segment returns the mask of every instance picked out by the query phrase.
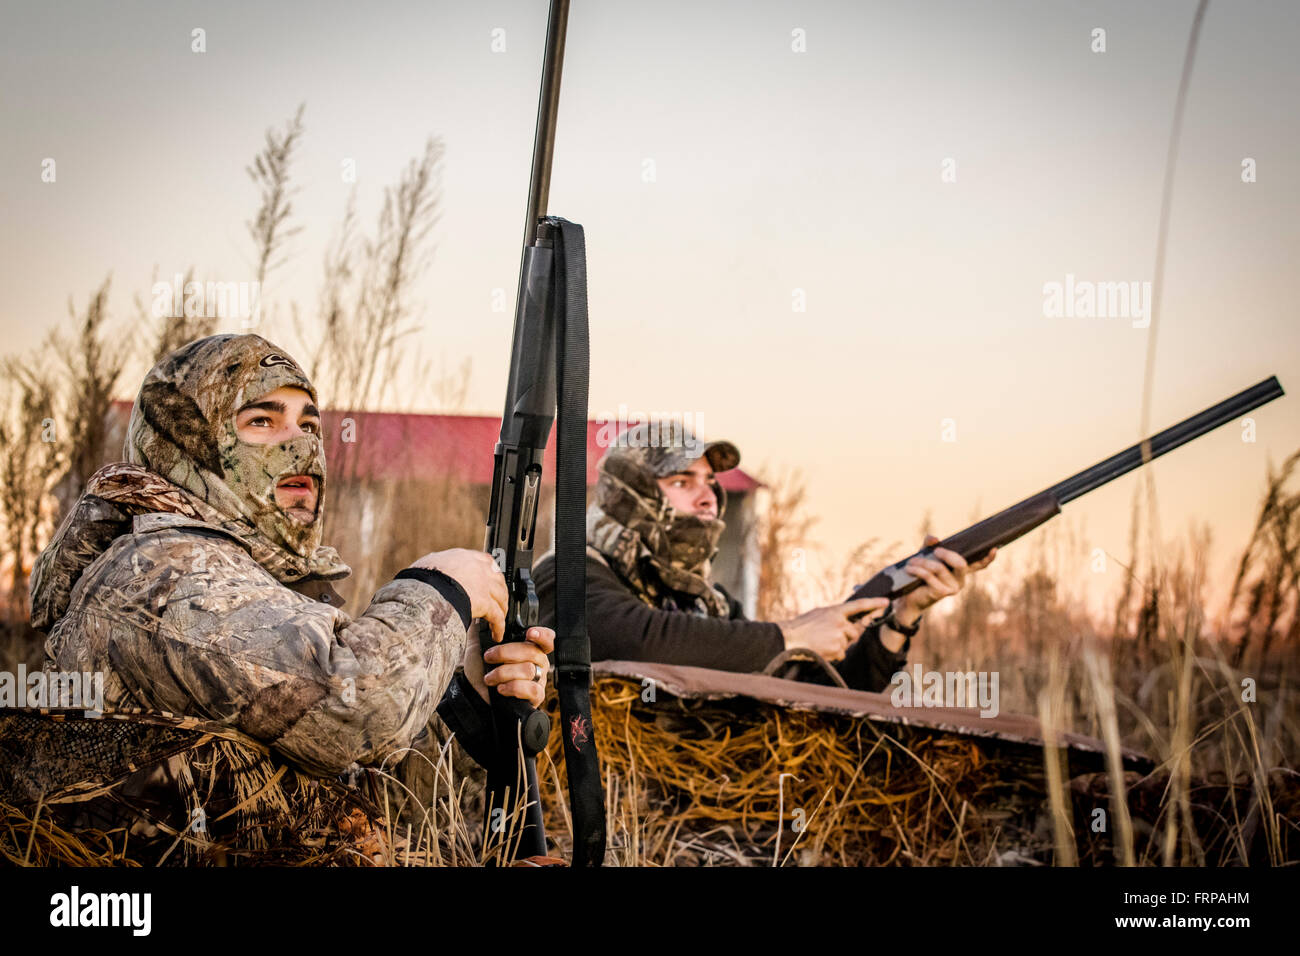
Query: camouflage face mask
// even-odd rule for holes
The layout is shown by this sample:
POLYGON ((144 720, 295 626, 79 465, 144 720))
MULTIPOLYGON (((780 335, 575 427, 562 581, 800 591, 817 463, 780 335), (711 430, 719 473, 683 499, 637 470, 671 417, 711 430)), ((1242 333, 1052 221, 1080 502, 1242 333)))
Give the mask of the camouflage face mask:
POLYGON ((600 461, 595 504, 588 514, 588 542, 602 553, 643 598, 655 603, 657 587, 642 574, 641 562, 651 565, 658 579, 671 589, 698 597, 705 613, 723 617, 729 612, 726 600, 709 582, 710 565, 726 523, 719 519, 707 519, 677 513, 666 501, 656 480, 633 456, 612 453, 600 461))
POLYGON ((717 552, 717 543, 726 526, 721 518, 710 519, 677 512, 666 500, 658 483, 630 458, 614 455, 605 460, 600 468, 604 488, 598 483, 597 500, 605 513, 627 527, 639 533, 653 555, 671 566, 694 574, 707 573, 707 566, 717 552))
POLYGON ((304 434, 285 442, 270 444, 251 443, 238 439, 233 417, 227 424, 226 439, 220 447, 225 484, 240 501, 254 526, 268 540, 282 545, 300 556, 311 555, 321 543, 325 466, 324 444, 318 435, 304 434), (311 522, 303 523, 280 507, 276 502, 275 489, 280 481, 295 475, 307 475, 313 479, 317 493, 315 513, 311 522))
POLYGON ((307 434, 274 444, 249 443, 239 439, 235 424, 238 410, 282 387, 301 389, 315 402, 317 392, 303 371, 284 352, 258 335, 217 335, 192 342, 165 357, 147 375, 133 409, 124 452, 127 460, 167 479, 215 512, 224 524, 250 541, 259 562, 280 580, 290 582, 311 575, 334 579, 350 572, 333 549, 321 545, 326 486, 324 444, 319 436, 307 434), (317 510, 313 522, 303 524, 275 504, 274 488, 281 479, 300 474, 313 477, 317 489, 317 510))
POLYGON ((664 530, 664 537, 667 547, 667 558, 671 564, 694 573, 704 573, 717 553, 719 540, 726 527, 725 522, 719 518, 711 519, 671 512, 672 516, 668 521, 664 530))

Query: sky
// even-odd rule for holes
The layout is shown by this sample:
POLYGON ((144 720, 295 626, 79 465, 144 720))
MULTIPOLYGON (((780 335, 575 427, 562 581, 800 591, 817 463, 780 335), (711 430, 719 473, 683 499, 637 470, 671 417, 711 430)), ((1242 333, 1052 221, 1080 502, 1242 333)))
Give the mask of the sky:
MULTIPOLYGON (((749 472, 768 477, 799 468, 806 480, 818 554, 809 574, 873 537, 905 556, 924 522, 946 535, 1138 441, 1149 328, 1133 302, 1125 315, 1055 314, 1048 304, 1050 283, 1136 283, 1138 304, 1153 278, 1161 188, 1193 2, 574 2, 571 8, 549 210, 586 228, 592 353, 590 411, 657 410, 691 415, 703 437, 735 441, 749 472)), ((306 132, 293 167, 295 238, 263 291, 266 336, 292 343, 284 318, 293 303, 309 317, 317 302, 322 259, 353 188, 340 171, 351 160, 362 225, 374 222, 384 190, 433 135, 445 145, 431 263, 413 287, 418 328, 409 349, 447 369, 473 362, 464 412, 499 414, 505 382, 546 15, 544 2, 17 3, 0 2, 0 283, 0 338, 8 355, 32 350, 111 273, 111 309, 121 333, 148 349, 151 330, 131 317, 153 278, 187 270, 224 282, 256 278, 246 224, 258 200, 244 167, 302 102, 306 132)), ((1270 375, 1300 390, 1300 123, 1299 6, 1291 2, 1211 2, 1203 25, 1176 162, 1152 391, 1151 427, 1169 425, 1270 375)), ((1254 413, 1254 440, 1236 423, 1154 464, 1161 533, 1175 540, 1196 522, 1210 526, 1219 582, 1249 535, 1267 469, 1300 447, 1300 416, 1291 395, 1254 413)), ((1075 544, 1061 571, 1095 596, 1113 591, 1123 572, 1135 475, 1068 505, 1064 521, 1075 544), (1092 571, 1094 548, 1112 558, 1092 571)), ((419 412, 437 407, 427 383, 404 374, 388 407, 419 412)), ((1007 549, 1006 562, 1028 561, 1033 538, 1007 549)), ((144 366, 126 375, 121 397, 132 398, 144 366)))

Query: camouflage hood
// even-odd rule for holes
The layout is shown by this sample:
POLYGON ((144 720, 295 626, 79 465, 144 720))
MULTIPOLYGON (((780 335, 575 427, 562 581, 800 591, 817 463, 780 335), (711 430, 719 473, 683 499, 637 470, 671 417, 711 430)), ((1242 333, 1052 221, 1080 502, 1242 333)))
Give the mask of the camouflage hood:
MULTIPOLYGON (((726 525, 721 519, 707 519, 677 513, 665 499, 651 467, 644 460, 645 449, 615 447, 599 462, 595 501, 587 513, 587 540, 646 603, 663 608, 678 606, 669 590, 695 596, 697 611, 709 616, 726 617, 730 613, 726 597, 709 582, 712 559, 717 555, 717 543, 726 525)), ((726 502, 721 487, 715 484, 720 516, 726 502)))
POLYGON ((131 413, 123 461, 97 471, 37 562, 31 578, 33 626, 46 631, 68 608, 72 588, 83 571, 121 534, 129 533, 133 516, 153 512, 175 513, 219 527, 237 536, 261 566, 284 584, 312 576, 329 580, 351 573, 334 549, 320 545, 326 485, 324 448, 321 436, 307 434, 273 445, 244 442, 237 437, 234 419, 239 408, 282 386, 300 388, 316 399, 315 389, 295 362, 260 336, 226 334, 197 340, 167 355, 147 374, 131 413), (297 521, 276 505, 273 491, 279 479, 296 474, 312 475, 318 488, 316 517, 310 524, 297 521))

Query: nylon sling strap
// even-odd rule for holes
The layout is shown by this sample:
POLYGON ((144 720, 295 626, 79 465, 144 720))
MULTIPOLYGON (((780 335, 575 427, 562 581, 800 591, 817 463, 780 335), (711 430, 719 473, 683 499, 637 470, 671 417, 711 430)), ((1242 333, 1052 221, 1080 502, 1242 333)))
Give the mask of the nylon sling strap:
POLYGON ((572 866, 600 866, 605 858, 606 830, 603 786, 590 705, 591 672, 590 645, 586 623, 586 437, 589 357, 585 243, 582 226, 551 216, 546 221, 558 228, 554 262, 554 294, 562 297, 556 354, 557 424, 555 532, 556 675, 574 839, 572 866))

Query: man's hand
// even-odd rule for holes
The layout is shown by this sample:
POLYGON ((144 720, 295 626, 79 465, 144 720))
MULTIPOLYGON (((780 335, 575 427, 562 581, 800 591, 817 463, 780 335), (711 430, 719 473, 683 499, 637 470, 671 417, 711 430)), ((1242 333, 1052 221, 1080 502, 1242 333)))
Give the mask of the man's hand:
POLYGON ((890 603, 888 598, 863 598, 845 603, 815 609, 786 622, 778 622, 784 636, 786 649, 805 648, 814 651, 830 662, 843 659, 849 646, 860 637, 866 626, 880 616, 890 603), (850 616, 864 612, 872 612, 855 622, 849 620, 850 616))
POLYGON ((483 618, 488 622, 494 641, 500 642, 504 636, 505 618, 509 594, 504 578, 491 555, 481 551, 457 548, 427 554, 413 563, 410 567, 438 570, 452 578, 464 589, 470 600, 472 618, 483 618))
MULTIPOLYGON (((969 575, 986 567, 994 560, 998 549, 994 547, 983 559, 970 566, 960 554, 945 548, 936 548, 933 553, 935 558, 914 558, 905 566, 905 570, 926 583, 899 599, 894 615, 901 625, 909 628, 918 619, 924 610, 941 600, 956 594, 960 591, 969 575)), ((938 543, 940 539, 933 535, 926 535, 923 547, 930 547, 938 543)))
POLYGON ((503 696, 525 699, 535 708, 540 706, 544 700, 549 664, 547 656, 554 650, 555 631, 541 626, 528 629, 526 642, 513 641, 495 646, 482 653, 475 642, 468 641, 463 661, 465 675, 485 702, 489 699, 489 687, 496 686, 503 696), (490 665, 498 665, 484 675, 485 662, 490 665), (539 668, 541 673, 540 680, 534 680, 539 668))

